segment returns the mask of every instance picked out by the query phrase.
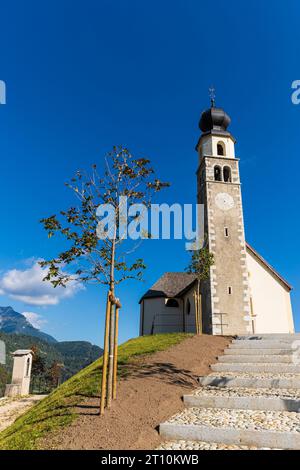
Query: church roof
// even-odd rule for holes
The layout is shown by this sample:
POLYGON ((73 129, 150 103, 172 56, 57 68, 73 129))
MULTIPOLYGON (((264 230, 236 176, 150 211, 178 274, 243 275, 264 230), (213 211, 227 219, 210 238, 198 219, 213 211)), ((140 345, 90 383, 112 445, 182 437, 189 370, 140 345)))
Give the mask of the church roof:
POLYGON ((235 143, 235 139, 227 129, 231 122, 229 115, 221 108, 216 108, 212 100, 212 106, 208 109, 202 112, 199 123, 199 127, 202 133, 195 148, 198 152, 199 144, 203 136, 209 135, 213 135, 223 137, 231 137, 235 143))
POLYGON ((273 275, 286 287, 289 291, 292 290, 292 286, 272 267, 253 247, 247 243, 246 242, 246 247, 248 251, 254 255, 273 275))
MULTIPOLYGON (((142 297, 139 302, 140 304, 143 299, 156 298, 162 297, 165 298, 180 297, 193 285, 197 278, 195 274, 191 274, 183 272, 165 272, 142 297)), ((289 291, 292 290, 292 286, 263 258, 253 247, 246 243, 246 249, 268 269, 289 291)))
POLYGON ((166 298, 177 297, 181 296, 197 279, 196 275, 183 272, 165 272, 156 282, 142 297, 139 302, 146 298, 153 298, 162 297, 166 298))

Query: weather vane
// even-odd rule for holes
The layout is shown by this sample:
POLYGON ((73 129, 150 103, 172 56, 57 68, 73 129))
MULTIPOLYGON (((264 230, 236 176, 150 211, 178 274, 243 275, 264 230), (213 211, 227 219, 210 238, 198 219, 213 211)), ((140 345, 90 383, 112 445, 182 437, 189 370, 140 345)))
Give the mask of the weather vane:
POLYGON ((214 107, 215 105, 215 90, 214 86, 211 86, 209 89, 209 94, 211 102, 211 107, 214 107))

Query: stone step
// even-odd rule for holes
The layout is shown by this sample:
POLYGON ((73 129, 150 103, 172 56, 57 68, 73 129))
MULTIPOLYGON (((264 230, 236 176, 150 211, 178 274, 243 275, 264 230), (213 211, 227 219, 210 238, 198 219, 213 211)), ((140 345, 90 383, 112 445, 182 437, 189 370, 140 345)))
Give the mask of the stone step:
POLYGON ((277 348, 278 349, 257 348, 248 349, 246 348, 228 348, 224 350, 224 354, 227 355, 264 355, 262 354, 269 355, 292 355, 295 351, 291 349, 277 348))
POLYGON ((296 341, 272 340, 253 340, 255 341, 247 340, 242 341, 240 340, 233 340, 231 344, 230 343, 229 348, 245 348, 249 349, 256 348, 285 348, 292 349, 293 345, 297 348, 299 348, 300 344, 300 342, 298 345, 298 340, 296 341))
POLYGON ((241 388, 228 388, 209 387, 196 390, 192 395, 184 395, 184 402, 186 406, 194 407, 211 408, 240 409, 287 411, 296 412, 300 412, 300 390, 261 389, 241 388))
POLYGON ((300 417, 299 413, 272 411, 245 410, 200 408, 193 407, 186 409, 166 422, 160 425, 160 434, 164 439, 173 440, 186 440, 212 442, 228 444, 274 448, 288 449, 295 450, 300 449, 300 417))
POLYGON ((300 341, 300 333, 285 333, 287 334, 281 333, 272 333, 268 334, 255 334, 249 335, 237 336, 236 339, 242 341, 246 340, 250 340, 254 341, 255 340, 259 340, 263 339, 272 340, 276 339, 276 340, 280 339, 287 340, 295 340, 299 339, 300 341))
POLYGON ((294 389, 300 389, 300 374, 261 374, 257 373, 249 374, 235 374, 225 373, 223 374, 213 374, 199 378, 199 383, 203 386, 226 387, 260 388, 271 388, 294 389))
POLYGON ((237 355, 232 355, 227 354, 218 357, 219 363, 268 363, 293 364, 293 356, 291 355, 247 355, 243 354, 237 355))
POLYGON ((281 363, 261 363, 257 364, 249 363, 219 363, 211 365, 211 371, 222 372, 265 372, 282 373, 280 372, 287 373, 300 373, 300 365, 289 364, 281 363))

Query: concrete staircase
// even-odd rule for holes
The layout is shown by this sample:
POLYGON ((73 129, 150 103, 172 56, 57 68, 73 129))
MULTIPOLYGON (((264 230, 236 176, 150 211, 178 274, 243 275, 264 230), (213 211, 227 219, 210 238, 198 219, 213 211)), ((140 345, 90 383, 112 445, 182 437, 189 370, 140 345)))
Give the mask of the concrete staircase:
POLYGON ((225 449, 300 449, 300 334, 288 335, 263 335, 239 337, 235 339, 218 359, 218 363, 211 366, 212 373, 199 379, 201 387, 192 394, 183 396, 186 409, 160 425, 160 434, 166 440, 159 448, 163 450, 180 449, 202 450, 225 449))

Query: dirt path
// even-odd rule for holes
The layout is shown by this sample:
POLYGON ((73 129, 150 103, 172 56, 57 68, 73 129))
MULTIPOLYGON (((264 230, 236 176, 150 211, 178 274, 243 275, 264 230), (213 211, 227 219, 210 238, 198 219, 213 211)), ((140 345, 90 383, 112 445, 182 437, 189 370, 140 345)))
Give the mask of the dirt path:
POLYGON ((77 420, 70 426, 40 442, 40 448, 49 449, 152 449, 160 444, 160 438, 156 428, 160 423, 184 408, 181 397, 190 390, 198 386, 197 377, 209 373, 209 365, 216 361, 216 356, 220 355, 229 342, 229 338, 204 335, 190 338, 166 351, 156 353, 150 356, 141 358, 130 365, 130 377, 120 380, 118 388, 118 397, 110 410, 106 411, 105 416, 99 417, 99 398, 90 398, 76 408, 77 420))
POLYGON ((19 398, 0 398, 0 432, 12 424, 17 418, 34 405, 39 401, 47 395, 31 395, 31 396, 19 398))

